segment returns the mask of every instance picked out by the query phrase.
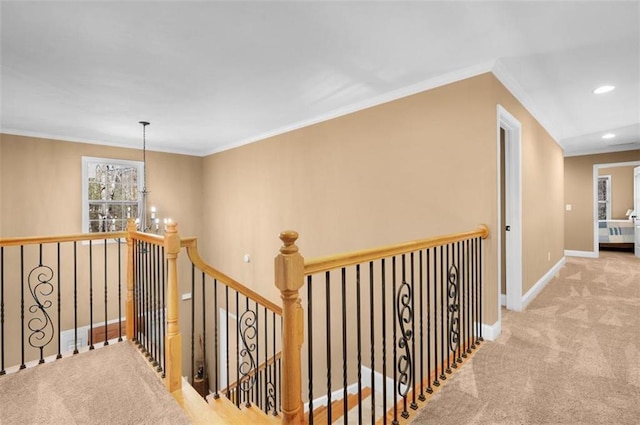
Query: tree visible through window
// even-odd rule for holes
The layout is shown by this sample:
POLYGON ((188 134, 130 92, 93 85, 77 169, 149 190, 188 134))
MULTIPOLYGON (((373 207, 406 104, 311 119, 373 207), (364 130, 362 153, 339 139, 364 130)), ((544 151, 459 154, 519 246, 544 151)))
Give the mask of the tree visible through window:
POLYGON ((607 220, 611 219, 611 176, 600 176, 598 179, 598 220, 607 220))
POLYGON ((82 157, 83 173, 83 232, 109 232, 126 230, 127 218, 137 218, 140 207, 140 192, 143 186, 143 163, 138 161, 131 161, 86 157, 82 157))

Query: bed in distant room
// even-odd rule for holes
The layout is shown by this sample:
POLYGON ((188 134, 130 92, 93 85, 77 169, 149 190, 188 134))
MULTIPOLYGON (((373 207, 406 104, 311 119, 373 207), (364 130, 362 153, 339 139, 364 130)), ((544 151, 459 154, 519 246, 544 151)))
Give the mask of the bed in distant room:
POLYGON ((633 250, 634 246, 634 222, 630 220, 599 220, 599 244, 600 248, 608 249, 628 249, 633 250))

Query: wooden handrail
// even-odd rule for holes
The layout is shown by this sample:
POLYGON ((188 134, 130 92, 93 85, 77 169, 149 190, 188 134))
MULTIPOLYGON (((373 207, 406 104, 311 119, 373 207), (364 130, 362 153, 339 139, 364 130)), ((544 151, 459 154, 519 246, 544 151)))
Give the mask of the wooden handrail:
POLYGON ((159 246, 163 246, 164 242, 164 237, 161 235, 151 234, 138 231, 135 231, 131 233, 133 239, 149 243, 155 245, 159 246))
POLYGON ((181 246, 186 248, 188 256, 195 267, 202 271, 211 277, 250 299, 257 302, 266 308, 282 317, 282 307, 265 298, 256 292, 246 287, 229 276, 216 269, 204 262, 198 251, 196 238, 187 238, 181 240, 181 246))
POLYGON ((390 245, 378 248, 357 251, 313 259, 305 261, 304 268, 304 274, 309 275, 349 266, 359 264, 425 249, 471 239, 478 237, 487 238, 489 234, 488 226, 480 225, 477 230, 435 237, 413 241, 390 245))
POLYGON ((129 233, 125 232, 110 232, 88 233, 46 236, 24 237, 0 238, 0 246, 13 246, 37 244, 41 244, 63 242, 68 242, 92 240, 125 239, 129 233))

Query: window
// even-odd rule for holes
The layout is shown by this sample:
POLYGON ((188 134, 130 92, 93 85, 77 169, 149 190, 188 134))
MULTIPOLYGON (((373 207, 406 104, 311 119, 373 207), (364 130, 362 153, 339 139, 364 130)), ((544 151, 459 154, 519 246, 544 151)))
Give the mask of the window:
POLYGON ((611 220, 611 178, 610 174, 605 176, 598 176, 598 220, 611 220))
POLYGON ((87 157, 82 157, 83 177, 83 233, 122 231, 126 229, 128 217, 136 218, 140 209, 141 196, 139 195, 144 185, 143 163, 139 161, 132 161, 87 157))

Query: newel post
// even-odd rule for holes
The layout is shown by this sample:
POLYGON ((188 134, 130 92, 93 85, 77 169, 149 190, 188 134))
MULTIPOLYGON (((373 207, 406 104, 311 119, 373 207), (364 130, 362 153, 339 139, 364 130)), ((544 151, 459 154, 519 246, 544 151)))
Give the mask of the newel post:
POLYGON ((181 388, 182 378, 182 347, 181 336, 178 323, 178 283, 177 260, 180 249, 180 238, 177 232, 177 223, 170 223, 166 225, 166 230, 164 238, 165 258, 167 262, 167 298, 166 302, 167 314, 167 333, 165 343, 165 385, 168 391, 172 392, 181 388))
POLYGON ((134 310, 134 240, 131 234, 136 231, 136 225, 134 219, 130 218, 127 223, 127 230, 128 234, 126 239, 127 245, 127 282, 126 305, 125 316, 126 314, 126 337, 128 341, 132 341, 134 338, 134 322, 135 324, 134 310))
POLYGON ((281 396, 283 417, 282 424, 304 424, 302 397, 301 368, 301 349, 304 333, 303 312, 299 296, 299 290, 304 282, 304 259, 295 244, 299 234, 294 231, 285 231, 280 234, 280 238, 284 244, 275 260, 275 283, 281 294, 283 305, 282 392, 281 396))

